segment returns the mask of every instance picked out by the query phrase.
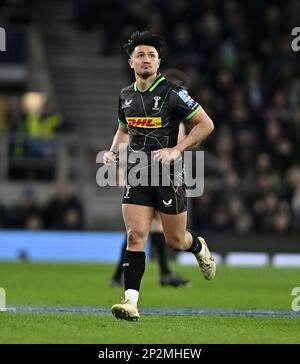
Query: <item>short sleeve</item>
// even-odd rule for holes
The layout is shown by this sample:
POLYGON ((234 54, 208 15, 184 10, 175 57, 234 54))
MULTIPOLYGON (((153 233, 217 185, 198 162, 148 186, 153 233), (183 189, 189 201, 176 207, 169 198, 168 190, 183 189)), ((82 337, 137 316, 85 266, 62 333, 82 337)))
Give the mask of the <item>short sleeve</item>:
POLYGON ((171 111, 178 114, 183 118, 187 120, 190 120, 199 110, 200 112, 201 106, 189 95, 188 91, 181 87, 176 87, 171 90, 169 101, 169 106, 171 111))
POLYGON ((125 127, 127 127, 127 123, 126 118, 124 112, 122 108, 121 96, 119 97, 118 114, 118 120, 119 124, 125 127))

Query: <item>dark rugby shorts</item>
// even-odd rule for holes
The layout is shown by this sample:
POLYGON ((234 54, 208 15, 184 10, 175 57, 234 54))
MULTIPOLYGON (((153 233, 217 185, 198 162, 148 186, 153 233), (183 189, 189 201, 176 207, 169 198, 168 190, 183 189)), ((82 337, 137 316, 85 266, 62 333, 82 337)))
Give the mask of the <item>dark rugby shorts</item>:
POLYGON ((187 210, 187 205, 186 190, 185 185, 179 186, 133 186, 127 185, 124 187, 122 203, 125 204, 131 204, 154 207, 158 211, 167 214, 178 214, 187 210))

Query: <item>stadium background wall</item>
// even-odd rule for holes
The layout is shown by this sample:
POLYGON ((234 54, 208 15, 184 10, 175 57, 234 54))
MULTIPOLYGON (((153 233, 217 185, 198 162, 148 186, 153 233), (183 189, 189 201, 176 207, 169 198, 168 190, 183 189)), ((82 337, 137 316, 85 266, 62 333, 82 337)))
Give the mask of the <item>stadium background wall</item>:
MULTIPOLYGON (((83 261, 114 262, 118 259, 124 237, 124 232, 64 232, 60 231, 48 232, 43 231, 39 232, 28 232, 13 230, 0 231, 0 260, 51 261, 83 261)), ((226 263, 226 257, 233 253, 266 253, 268 256, 267 264, 271 262, 276 254, 289 254, 296 257, 300 257, 300 250, 299 237, 290 235, 288 239, 284 236, 260 235, 237 236, 227 235, 215 235, 209 237, 211 244, 212 250, 219 255, 222 260, 226 263)), ((148 243, 146 253, 149 258, 152 256, 148 243)), ((177 257, 170 251, 171 258, 177 257)))

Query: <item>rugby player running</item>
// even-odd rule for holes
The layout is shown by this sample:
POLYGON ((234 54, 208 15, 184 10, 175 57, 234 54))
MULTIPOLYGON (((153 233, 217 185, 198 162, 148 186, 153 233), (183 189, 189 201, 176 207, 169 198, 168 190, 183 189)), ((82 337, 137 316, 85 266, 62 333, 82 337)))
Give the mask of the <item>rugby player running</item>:
MULTIPOLYGON (((120 143, 127 143, 129 134, 128 154, 128 172, 134 166, 130 159, 130 153, 142 151, 149 155, 154 155, 154 159, 161 164, 173 164, 185 150, 202 142, 214 129, 213 122, 198 103, 191 98, 186 90, 166 80, 164 76, 158 72, 161 60, 162 40, 159 36, 147 31, 133 33, 124 47, 130 57, 128 61, 134 72, 135 82, 121 91, 119 99, 119 127, 114 137, 110 150, 104 154, 103 161, 106 166, 114 163, 118 152, 120 143), (192 123, 193 127, 188 135, 177 143, 179 125, 183 118, 192 123)), ((127 248, 124 260, 124 280, 125 300, 112 306, 112 314, 118 319, 133 321, 139 320, 138 301, 141 281, 145 270, 145 246, 155 210, 159 212, 167 245, 176 251, 187 251, 195 255, 201 271, 205 279, 211 280, 215 277, 216 267, 214 260, 203 237, 199 237, 192 231, 187 231, 186 193, 184 185, 180 186, 175 185, 174 175, 169 174, 170 185, 150 186, 130 186, 130 179, 124 189, 122 208, 123 217, 127 233, 127 248)))

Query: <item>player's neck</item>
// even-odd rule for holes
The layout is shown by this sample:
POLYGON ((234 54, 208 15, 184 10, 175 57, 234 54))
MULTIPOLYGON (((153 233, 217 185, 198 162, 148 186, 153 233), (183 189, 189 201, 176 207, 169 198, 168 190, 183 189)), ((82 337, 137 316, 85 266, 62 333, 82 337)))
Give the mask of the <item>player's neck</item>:
POLYGON ((152 75, 145 79, 141 78, 140 76, 136 74, 136 82, 137 88, 141 91, 145 91, 151 84, 157 76, 158 74, 156 73, 152 75))

